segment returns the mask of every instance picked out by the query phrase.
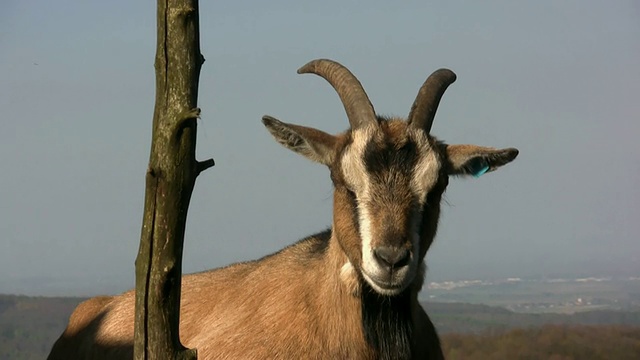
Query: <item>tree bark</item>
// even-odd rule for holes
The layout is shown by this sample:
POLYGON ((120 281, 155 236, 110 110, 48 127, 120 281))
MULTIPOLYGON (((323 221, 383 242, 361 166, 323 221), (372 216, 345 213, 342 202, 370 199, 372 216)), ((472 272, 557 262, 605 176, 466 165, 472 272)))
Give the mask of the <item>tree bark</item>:
POLYGON ((180 343, 179 326, 183 244, 188 207, 196 178, 201 171, 213 166, 213 158, 201 163, 195 160, 196 124, 200 111, 197 107, 198 84, 200 71, 204 59, 200 52, 198 0, 157 0, 157 50, 155 60, 156 90, 151 151, 147 173, 143 222, 139 251, 136 261, 136 296, 134 358, 138 360, 163 359, 196 359, 196 349, 187 349, 180 343))

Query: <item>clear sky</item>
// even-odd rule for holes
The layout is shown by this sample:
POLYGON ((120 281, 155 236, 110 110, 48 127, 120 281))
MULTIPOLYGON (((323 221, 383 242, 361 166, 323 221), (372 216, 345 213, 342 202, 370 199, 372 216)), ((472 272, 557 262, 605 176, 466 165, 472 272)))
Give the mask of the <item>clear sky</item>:
MULTIPOLYGON (((336 133, 348 127, 344 111, 333 89, 320 77, 296 75, 296 69, 311 59, 322 57, 341 61, 359 77, 379 114, 406 115, 422 82, 435 68, 449 67, 459 75, 441 103, 432 132, 448 142, 520 148, 521 154, 513 164, 478 179, 453 179, 449 186, 438 236, 428 256, 428 281, 495 276, 546 276, 609 273, 640 274, 640 4, 636 1, 487 1, 447 2, 335 1, 200 1, 201 47, 206 60, 200 79, 199 105, 203 111, 199 127, 198 158, 215 157, 216 166, 199 176, 189 212, 184 264, 187 273, 263 256, 331 224, 331 184, 327 170, 280 147, 260 124, 262 114, 336 133)), ((133 286, 135 258, 139 240, 154 98, 155 1, 3 0, 0 7, 0 293, 79 295, 119 292, 133 286)))

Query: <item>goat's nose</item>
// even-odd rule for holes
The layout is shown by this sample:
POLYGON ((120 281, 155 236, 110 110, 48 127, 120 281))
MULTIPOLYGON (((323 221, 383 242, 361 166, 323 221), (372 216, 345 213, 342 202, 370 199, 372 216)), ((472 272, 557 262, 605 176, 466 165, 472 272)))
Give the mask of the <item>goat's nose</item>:
POLYGON ((409 263, 410 255, 409 250, 402 248, 398 248, 386 246, 380 246, 374 250, 374 255, 377 261, 383 266, 387 268, 398 268, 406 265, 409 263))

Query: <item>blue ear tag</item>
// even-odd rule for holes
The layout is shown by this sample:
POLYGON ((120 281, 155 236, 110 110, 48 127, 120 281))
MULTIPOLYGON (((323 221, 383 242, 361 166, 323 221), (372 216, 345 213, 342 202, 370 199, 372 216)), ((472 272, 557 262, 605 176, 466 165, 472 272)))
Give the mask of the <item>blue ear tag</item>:
POLYGON ((484 166, 474 173, 472 174, 476 179, 485 173, 489 170, 489 166, 488 165, 484 165, 484 166))
POLYGON ((488 161, 477 159, 481 161, 476 161, 472 163, 469 169, 471 174, 472 175, 477 178, 479 177, 488 171, 490 167, 487 162, 488 161))

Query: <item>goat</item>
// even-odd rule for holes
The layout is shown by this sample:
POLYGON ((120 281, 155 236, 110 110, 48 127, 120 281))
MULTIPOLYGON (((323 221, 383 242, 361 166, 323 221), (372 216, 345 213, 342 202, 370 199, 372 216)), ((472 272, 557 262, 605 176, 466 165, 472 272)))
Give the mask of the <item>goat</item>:
MULTIPOLYGON (((513 148, 497 149, 472 145, 448 145, 431 136, 430 131, 437 107, 445 90, 457 78, 451 70, 441 69, 429 76, 420 89, 407 120, 377 116, 361 84, 347 68, 332 60, 320 59, 305 64, 298 72, 317 74, 329 82, 340 97, 350 123, 349 130, 335 136, 312 128, 285 123, 269 116, 263 116, 263 123, 276 140, 287 148, 329 168, 334 187, 333 220, 331 229, 306 238, 262 259, 235 264, 222 268, 184 276, 182 282, 180 337, 186 347, 197 348, 200 359, 441 359, 443 355, 435 328, 418 301, 425 274, 424 258, 436 234, 442 196, 451 175, 482 175, 514 160, 519 151, 513 148)), ((49 359, 131 359, 134 333, 134 290, 117 296, 93 298, 79 305, 70 318, 68 326, 53 347, 49 359)))

